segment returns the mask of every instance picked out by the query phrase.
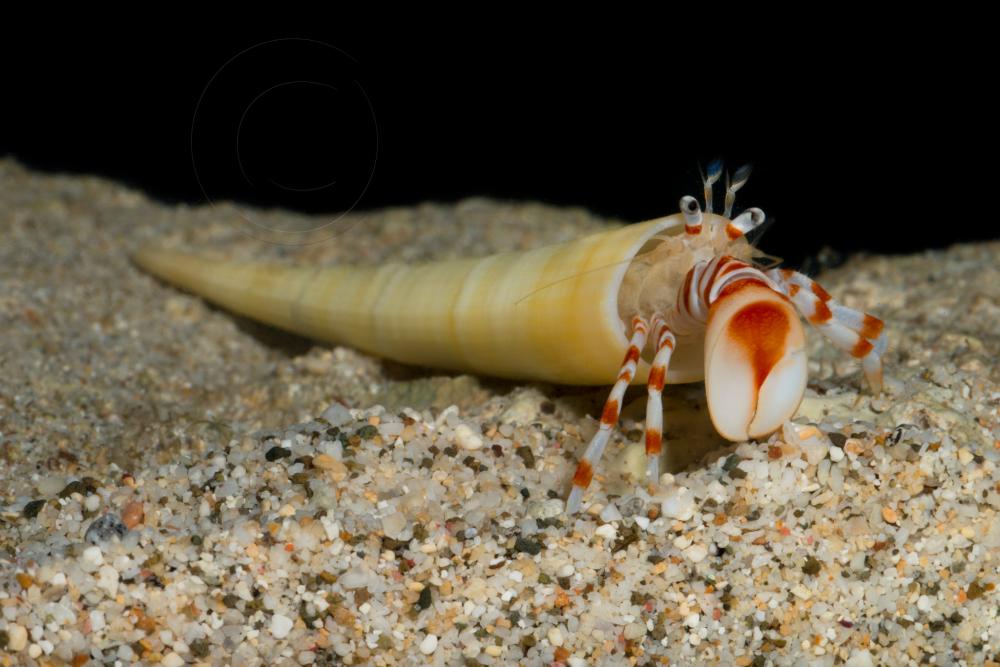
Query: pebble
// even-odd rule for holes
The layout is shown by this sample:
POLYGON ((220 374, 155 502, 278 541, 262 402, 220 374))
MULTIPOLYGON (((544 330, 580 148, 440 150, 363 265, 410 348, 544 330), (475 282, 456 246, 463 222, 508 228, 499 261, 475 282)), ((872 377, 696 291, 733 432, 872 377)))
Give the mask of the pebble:
POLYGON ((874 667, 874 659, 870 651, 866 649, 858 649, 852 652, 845 664, 845 667, 874 667))
POLYGON ((932 608, 932 600, 926 595, 920 595, 917 602, 916 606, 920 611, 925 613, 929 612, 932 608))
POLYGON ((792 588, 791 591, 795 596, 806 601, 812 597, 812 592, 802 584, 798 584, 792 588))
POLYGON ((115 538, 121 539, 128 531, 127 527, 116 514, 107 513, 94 520, 90 525, 85 534, 84 541, 94 544, 100 544, 115 538))
POLYGON ((547 638, 550 644, 553 646, 559 647, 563 645, 564 639, 561 631, 558 627, 552 626, 547 632, 547 638))
POLYGON ((294 624, 293 620, 281 614, 277 613, 271 616, 270 633, 277 639, 283 639, 288 636, 294 624))
POLYGON ((636 640, 644 636, 647 631, 645 624, 637 622, 633 622, 626 625, 623 633, 626 640, 636 640))
POLYGON ((134 501, 126 505, 122 512, 122 521, 127 529, 133 529, 142 523, 144 519, 144 508, 142 502, 134 501))
POLYGON ((841 461, 845 458, 845 454, 843 449, 839 447, 831 447, 829 453, 830 460, 836 463, 841 461))
POLYGON ((962 465, 967 465, 974 460, 974 456, 970 450, 963 447, 958 450, 958 458, 962 465))
POLYGON ((463 423, 454 428, 455 441, 463 450, 480 450, 484 445, 484 439, 468 425, 463 423))
POLYGON ((892 524, 896 524, 899 518, 897 513, 892 507, 886 506, 881 509, 882 518, 886 522, 892 524))
POLYGON ((614 504, 609 504, 603 508, 599 516, 603 522, 608 523, 621 520, 623 518, 621 513, 614 504))
POLYGON ((80 556, 81 568, 86 572, 93 572, 97 570, 99 566, 103 564, 103 555, 100 548, 96 546, 85 548, 80 556))
POLYGON ((330 455, 323 453, 315 456, 312 461, 312 465, 317 468, 327 471, 334 481, 340 482, 346 479, 348 475, 348 471, 344 463, 330 455))
POLYGON ((13 652, 18 652, 24 649, 27 644, 28 634, 26 630, 22 625, 16 624, 8 624, 6 632, 8 636, 7 643, 7 648, 13 652))
POLYGON ((425 655, 431 655, 436 651, 438 644, 438 637, 434 634, 428 634, 421 642, 419 646, 419 651, 425 655))
POLYGON ((323 412, 321 417, 333 426, 340 426, 348 422, 352 421, 353 418, 348 409, 338 403, 334 403, 323 412))
POLYGON ((108 596, 113 598, 116 594, 118 589, 120 576, 118 571, 110 565, 106 564, 100 567, 98 571, 97 582, 97 587, 106 592, 108 596))
POLYGON ((706 547, 702 544, 694 544, 683 551, 686 558, 687 558, 694 563, 698 563, 705 559, 708 552, 706 547))
POLYGON ((175 652, 171 652, 166 654, 161 661, 161 665, 164 667, 181 667, 185 664, 185 660, 175 652))
POLYGON ((696 504, 693 496, 689 490, 683 486, 676 486, 671 488, 670 493, 662 503, 661 510, 665 516, 676 519, 680 521, 686 521, 692 518, 696 508, 696 504))
POLYGON ((617 528, 612 524, 603 524, 595 530, 595 535, 606 540, 614 540, 617 534, 617 528))
POLYGON ((394 539, 398 539, 407 526, 406 517, 400 512, 392 512, 381 519, 382 528, 385 535, 390 538, 394 539))

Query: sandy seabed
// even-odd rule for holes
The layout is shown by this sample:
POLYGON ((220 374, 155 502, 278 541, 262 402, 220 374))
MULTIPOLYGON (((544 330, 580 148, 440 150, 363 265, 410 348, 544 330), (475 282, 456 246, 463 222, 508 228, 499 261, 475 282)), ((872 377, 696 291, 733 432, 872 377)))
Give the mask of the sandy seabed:
MULTIPOLYGON (((632 389, 600 475, 576 518, 560 512, 576 456, 591 436, 607 389, 530 385, 400 366, 341 347, 310 342, 232 316, 137 271, 127 254, 151 239, 230 257, 264 257, 301 262, 370 262, 480 255, 571 239, 611 224, 579 209, 477 200, 355 214, 319 229, 326 242, 295 246, 264 242, 248 233, 247 213, 234 206, 169 207, 99 178, 35 174, 7 159, 0 169, 0 665, 120 664, 759 665, 990 664, 1000 653, 997 581, 1000 562, 1000 391, 995 360, 1000 352, 1000 242, 899 257, 858 257, 818 278, 836 299, 884 318, 890 338, 885 396, 866 394, 858 364, 810 333, 810 382, 800 414, 766 442, 726 444, 710 429, 700 384, 665 390, 668 473, 657 488, 639 486, 644 392, 632 389)), ((274 210, 249 215, 260 230, 308 228, 327 223, 274 210)))

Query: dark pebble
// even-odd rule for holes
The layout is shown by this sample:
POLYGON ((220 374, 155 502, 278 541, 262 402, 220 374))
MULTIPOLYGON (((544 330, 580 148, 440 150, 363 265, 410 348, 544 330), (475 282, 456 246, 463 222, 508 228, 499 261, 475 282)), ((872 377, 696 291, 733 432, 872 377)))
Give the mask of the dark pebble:
POLYGON ((204 658, 209 655, 211 647, 209 643, 206 639, 196 639, 188 646, 193 656, 197 658, 204 658))
POLYGON ((535 458, 530 447, 523 446, 516 448, 515 453, 517 456, 521 458, 526 468, 533 469, 535 465, 535 458))
POLYGON ((273 462, 280 459, 289 457, 292 450, 278 446, 274 446, 267 451, 265 455, 266 461, 273 462))
POLYGON ((45 505, 47 501, 43 499, 38 500, 34 500, 27 503, 22 510, 22 515, 28 519, 35 519, 45 505))
POLYGON ((813 576, 819 573, 822 568, 822 564, 816 559, 811 556, 807 558, 805 563, 802 568, 803 573, 813 576))
POLYGON ((85 541, 91 544, 98 545, 108 541, 115 537, 122 538, 129 530, 116 514, 107 513, 99 517, 92 522, 85 533, 85 541))
POLYGON ((356 431, 356 435, 360 436, 363 439, 371 439, 378 435, 378 429, 374 426, 369 424, 360 428, 356 431))
POLYGON ((514 547, 515 551, 532 555, 536 555, 540 553, 542 549, 542 544, 539 542, 530 538, 518 537, 516 540, 514 547))
POLYGON ((432 604, 432 595, 430 586, 425 586, 421 591, 415 606, 419 610, 425 610, 432 604))
POLYGON ((835 446, 842 448, 846 442, 847 437, 841 433, 837 432, 828 434, 828 437, 832 444, 835 446))
POLYGON ((82 495, 88 495, 97 491, 98 485, 94 479, 88 477, 81 480, 75 480, 66 485, 58 494, 59 498, 66 498, 70 496, 74 493, 79 493, 82 495))

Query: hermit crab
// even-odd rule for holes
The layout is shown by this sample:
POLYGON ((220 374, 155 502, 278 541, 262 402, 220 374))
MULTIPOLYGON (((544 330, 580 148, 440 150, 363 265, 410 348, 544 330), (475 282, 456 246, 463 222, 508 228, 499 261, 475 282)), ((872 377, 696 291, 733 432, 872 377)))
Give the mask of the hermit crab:
POLYGON ((394 263, 371 266, 298 267, 259 263, 227 263, 157 247, 140 250, 133 259, 144 270, 242 315, 313 338, 337 342, 401 362, 517 379, 581 385, 614 384, 600 417, 600 425, 577 466, 567 504, 569 513, 577 510, 619 416, 624 392, 631 383, 648 385, 645 433, 648 478, 658 480, 663 428, 661 393, 664 384, 704 381, 711 420, 720 435, 735 442, 765 436, 779 428, 799 408, 808 376, 800 314, 839 348, 858 358, 873 392, 880 392, 886 339, 882 320, 838 304, 822 287, 800 272, 768 267, 744 235, 766 219, 762 210, 752 207, 733 217, 736 192, 748 181, 748 166, 726 176, 723 214, 713 214, 713 191, 724 169, 717 160, 703 173, 704 207, 692 196, 683 197, 677 214, 531 250, 417 265, 394 263))

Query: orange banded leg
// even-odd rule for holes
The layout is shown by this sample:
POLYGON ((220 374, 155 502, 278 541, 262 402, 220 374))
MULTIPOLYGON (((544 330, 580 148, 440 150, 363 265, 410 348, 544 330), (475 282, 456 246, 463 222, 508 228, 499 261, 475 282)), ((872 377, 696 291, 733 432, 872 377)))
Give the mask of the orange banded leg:
POLYGON ((647 383, 648 393, 645 436, 647 463, 647 476, 652 484, 658 482, 662 445, 662 437, 663 425, 662 392, 670 359, 676 343, 675 335, 659 315, 654 315, 651 324, 653 332, 654 356, 647 383))
POLYGON ((773 269, 767 272, 768 277, 775 281, 789 297, 803 317, 816 327, 833 345, 861 360, 863 371, 873 392, 881 392, 883 378, 882 361, 887 345, 883 321, 871 315, 840 305, 817 283, 801 273, 786 269, 773 269))
POLYGON ((617 423, 620 414, 622 398, 635 373, 640 353, 646 342, 648 325, 644 318, 638 316, 632 320, 633 333, 618 377, 603 408, 598 431, 594 435, 577 467, 573 480, 573 486, 566 505, 566 512, 572 514, 579 509, 583 495, 591 481, 596 467, 610 438, 611 431, 617 423))

